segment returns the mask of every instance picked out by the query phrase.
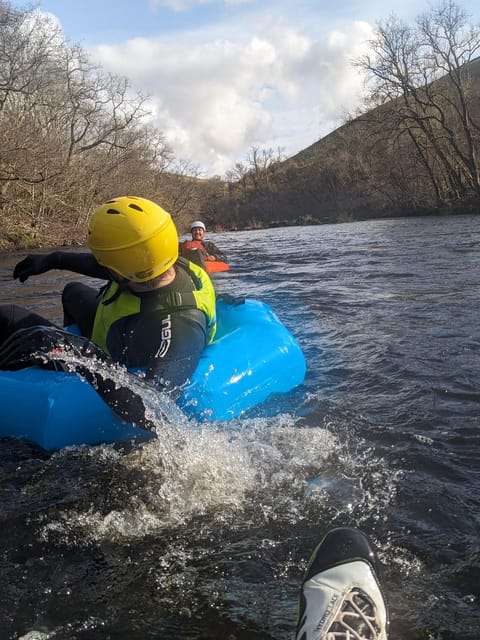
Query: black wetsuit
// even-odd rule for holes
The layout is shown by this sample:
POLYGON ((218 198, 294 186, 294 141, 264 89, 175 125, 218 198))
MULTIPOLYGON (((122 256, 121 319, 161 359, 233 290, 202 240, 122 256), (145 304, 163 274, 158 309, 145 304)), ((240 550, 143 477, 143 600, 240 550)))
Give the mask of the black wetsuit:
MULTIPOLYGON (((162 386, 168 385, 169 389, 175 389, 186 382, 194 371, 208 339, 207 315, 198 308, 184 308, 166 307, 159 303, 159 296, 191 294, 198 286, 186 270, 176 263, 176 275, 173 282, 163 288, 134 294, 139 300, 139 311, 120 318, 110 326, 107 336, 108 355, 115 361, 131 369, 144 369, 147 378, 162 386)), ((30 276, 54 269, 68 270, 90 277, 111 281, 111 273, 99 264, 91 253, 54 252, 45 256, 29 256, 18 264, 13 274, 23 282, 30 276)), ((62 297, 65 325, 77 324, 83 336, 91 339, 98 304, 110 304, 102 295, 104 288, 99 291, 81 282, 73 282, 66 285, 62 297)), ((20 330, 40 326, 53 328, 54 324, 35 313, 14 305, 2 305, 0 309, 0 345, 20 330)), ((8 360, 3 364, 0 357, 0 367, 9 369, 8 360)))

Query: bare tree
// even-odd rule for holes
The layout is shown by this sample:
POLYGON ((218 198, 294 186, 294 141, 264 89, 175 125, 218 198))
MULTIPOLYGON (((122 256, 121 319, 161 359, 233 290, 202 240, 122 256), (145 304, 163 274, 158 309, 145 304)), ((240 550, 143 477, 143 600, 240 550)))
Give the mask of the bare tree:
POLYGON ((53 238, 62 226, 81 236, 93 207, 104 199, 127 191, 152 197, 158 193, 159 179, 172 161, 172 155, 162 133, 147 123, 147 97, 131 90, 128 80, 108 73, 90 62, 86 54, 78 45, 70 46, 50 19, 36 10, 16 11, 9 3, 0 1, 0 207, 4 214, 0 221, 4 236, 24 242, 28 236, 34 239, 46 234, 53 238))
POLYGON ((479 169, 477 157, 479 139, 477 98, 471 91, 470 65, 480 46, 480 31, 478 27, 469 27, 466 14, 451 0, 445 0, 436 8, 418 18, 414 26, 410 27, 393 16, 378 27, 375 39, 370 43, 372 52, 357 60, 356 64, 365 71, 371 83, 370 96, 371 104, 389 106, 380 112, 385 131, 398 153, 396 162, 419 162, 424 168, 424 176, 429 180, 438 204, 473 195, 480 197, 479 169), (406 146, 403 142, 405 135, 410 142, 406 146))
POLYGON ((427 14, 422 15, 418 20, 419 29, 426 47, 430 49, 431 55, 430 62, 444 77, 448 78, 448 90, 440 95, 440 101, 433 95, 432 100, 436 108, 436 115, 445 131, 445 135, 455 157, 459 163, 468 187, 480 197, 480 178, 478 156, 480 125, 480 114, 477 107, 474 111, 473 104, 479 98, 472 91, 472 78, 469 63, 478 55, 480 48, 480 27, 468 25, 468 14, 451 0, 447 0, 427 14))

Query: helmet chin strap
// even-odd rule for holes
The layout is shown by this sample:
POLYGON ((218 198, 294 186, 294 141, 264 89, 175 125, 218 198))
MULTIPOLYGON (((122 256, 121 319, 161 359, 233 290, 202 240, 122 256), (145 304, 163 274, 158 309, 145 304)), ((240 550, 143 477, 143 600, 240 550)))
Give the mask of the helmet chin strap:
MULTIPOLYGON (((129 289, 129 281, 122 277, 117 274, 113 275, 113 272, 109 270, 113 280, 118 284, 117 290, 107 299, 102 301, 102 304, 106 306, 112 303, 117 300, 121 293, 129 289)), ((109 282, 99 289, 98 296, 101 297, 106 289, 109 287, 109 282)))

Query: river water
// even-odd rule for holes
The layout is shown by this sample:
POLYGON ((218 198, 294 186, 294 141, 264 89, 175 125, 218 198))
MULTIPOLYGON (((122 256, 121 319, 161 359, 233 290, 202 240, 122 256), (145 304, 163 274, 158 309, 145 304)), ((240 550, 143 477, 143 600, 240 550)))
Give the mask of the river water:
MULTIPOLYGON (((218 290, 260 299, 270 304, 303 346, 308 368, 305 383, 286 398, 277 398, 245 418, 222 424, 160 424, 157 439, 137 447, 80 447, 47 453, 26 442, 2 439, 0 454, 0 559, 0 637, 7 639, 174 639, 283 640, 294 636, 298 590, 309 555, 324 533, 333 526, 358 526, 368 534, 380 552, 391 610, 391 640, 472 640, 480 637, 480 428, 480 217, 463 216, 391 220, 218 234, 209 237, 227 252, 233 270, 214 279, 218 290)), ((1 301, 26 305, 54 320, 60 320, 59 295, 69 275, 54 271, 21 284, 10 279, 12 268, 21 255, 0 257, 1 301)))

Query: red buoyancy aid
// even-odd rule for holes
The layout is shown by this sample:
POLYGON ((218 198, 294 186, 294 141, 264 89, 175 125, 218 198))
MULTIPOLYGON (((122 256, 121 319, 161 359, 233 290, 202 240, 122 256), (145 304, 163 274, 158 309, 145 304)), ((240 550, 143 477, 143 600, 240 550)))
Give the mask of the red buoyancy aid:
POLYGON ((181 244, 181 248, 187 250, 199 250, 203 252, 204 253, 206 253, 205 249, 203 245, 200 241, 190 240, 186 240, 181 244))

